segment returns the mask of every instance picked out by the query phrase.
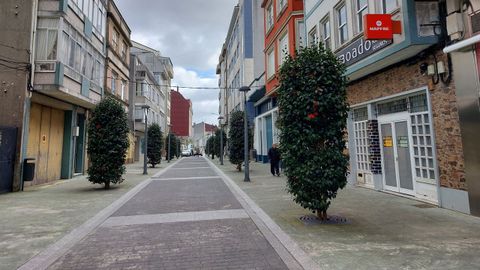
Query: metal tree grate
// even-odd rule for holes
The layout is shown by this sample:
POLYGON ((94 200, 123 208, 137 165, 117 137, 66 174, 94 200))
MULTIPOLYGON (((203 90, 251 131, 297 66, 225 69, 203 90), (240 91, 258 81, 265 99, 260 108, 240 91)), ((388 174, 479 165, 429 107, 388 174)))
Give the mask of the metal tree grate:
POLYGON ((305 225, 319 225, 323 224, 327 225, 346 224, 350 224, 350 222, 344 217, 333 215, 329 215, 327 220, 321 220, 314 215, 306 215, 299 218, 299 220, 305 225))

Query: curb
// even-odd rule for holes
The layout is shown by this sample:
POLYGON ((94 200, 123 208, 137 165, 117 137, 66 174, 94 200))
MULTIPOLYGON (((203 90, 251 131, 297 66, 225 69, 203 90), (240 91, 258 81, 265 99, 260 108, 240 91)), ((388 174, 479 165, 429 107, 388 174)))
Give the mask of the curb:
POLYGON ((158 177, 167 171, 181 159, 179 159, 172 163, 164 169, 140 183, 123 195, 118 199, 81 225, 77 227, 57 241, 49 246, 41 252, 31 258, 24 264, 17 269, 20 270, 28 270, 32 269, 37 270, 42 270, 46 269, 51 265, 59 258, 91 232, 98 227, 115 212, 134 196, 149 184, 152 182, 152 178, 158 177))
POLYGON ((209 159, 205 158, 214 169, 222 178, 224 182, 244 208, 245 210, 279 255, 289 268, 290 269, 297 269, 314 270, 321 269, 301 248, 298 244, 279 227, 254 201, 228 176, 209 159))

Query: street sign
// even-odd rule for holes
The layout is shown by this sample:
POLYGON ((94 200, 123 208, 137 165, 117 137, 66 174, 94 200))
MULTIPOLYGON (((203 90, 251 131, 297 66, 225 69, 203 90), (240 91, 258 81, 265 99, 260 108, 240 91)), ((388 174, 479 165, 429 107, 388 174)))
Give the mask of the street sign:
POLYGON ((393 39, 393 33, 394 35, 392 18, 391 14, 366 14, 364 17, 365 28, 364 35, 366 40, 389 40, 393 39))

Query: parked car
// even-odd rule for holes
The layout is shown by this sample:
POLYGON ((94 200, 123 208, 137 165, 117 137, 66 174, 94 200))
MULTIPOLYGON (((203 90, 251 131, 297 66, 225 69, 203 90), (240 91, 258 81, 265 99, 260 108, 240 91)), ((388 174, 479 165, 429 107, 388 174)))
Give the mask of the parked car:
POLYGON ((185 149, 184 151, 183 149, 181 153, 182 157, 187 156, 191 156, 191 151, 189 149, 185 149))

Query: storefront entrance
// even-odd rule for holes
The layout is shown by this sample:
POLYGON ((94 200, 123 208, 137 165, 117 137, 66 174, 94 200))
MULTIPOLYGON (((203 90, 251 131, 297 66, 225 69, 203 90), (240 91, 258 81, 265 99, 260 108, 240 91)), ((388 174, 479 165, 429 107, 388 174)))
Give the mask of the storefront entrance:
POLYGON ((399 114, 390 115, 387 117, 379 118, 380 134, 382 149, 382 161, 384 173, 383 176, 383 181, 385 190, 393 191, 411 195, 415 195, 415 191, 412 170, 411 143, 411 137, 409 129, 410 126, 408 113, 401 113, 399 114))

